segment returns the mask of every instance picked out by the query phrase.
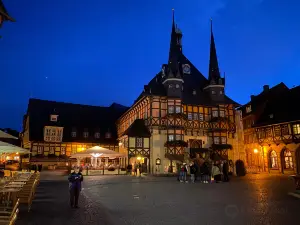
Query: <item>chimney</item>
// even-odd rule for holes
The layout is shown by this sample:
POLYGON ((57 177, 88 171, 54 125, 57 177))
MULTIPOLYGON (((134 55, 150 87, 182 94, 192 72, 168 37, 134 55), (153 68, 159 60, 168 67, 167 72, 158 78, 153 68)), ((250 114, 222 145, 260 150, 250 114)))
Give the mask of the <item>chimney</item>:
POLYGON ((269 90, 269 85, 264 85, 263 87, 263 91, 266 92, 269 90))
POLYGON ((253 101, 255 96, 256 95, 251 95, 250 98, 251 96, 251 101, 253 101))

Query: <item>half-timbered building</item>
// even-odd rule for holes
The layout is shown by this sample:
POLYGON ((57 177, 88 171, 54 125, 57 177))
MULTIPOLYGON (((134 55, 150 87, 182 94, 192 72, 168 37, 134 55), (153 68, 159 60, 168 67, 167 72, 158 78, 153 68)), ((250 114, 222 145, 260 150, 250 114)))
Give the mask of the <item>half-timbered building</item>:
POLYGON ((168 63, 162 65, 162 68, 144 88, 143 92, 139 96, 129 110, 121 116, 117 123, 117 127, 119 139, 122 144, 119 150, 128 153, 129 163, 137 162, 139 158, 143 158, 147 159, 148 171, 152 173, 176 172, 176 163, 184 160, 186 153, 204 152, 212 149, 227 159, 234 159, 234 150, 237 150, 236 125, 236 117, 240 118, 236 113, 235 108, 238 104, 227 96, 225 92, 225 77, 221 77, 218 62, 214 37, 212 29, 211 30, 210 58, 209 63, 209 74, 207 78, 199 71, 185 55, 182 50, 182 33, 175 23, 173 11, 173 18, 168 63), (138 121, 141 130, 149 130, 146 134, 150 133, 149 142, 144 140, 144 145, 141 144, 141 137, 149 137, 137 132, 136 135, 128 135, 128 130, 138 121))
MULTIPOLYGON (((31 162, 40 163, 46 166, 55 164, 59 166, 65 166, 68 160, 71 155, 85 150, 92 147, 97 146, 103 147, 115 151, 119 151, 119 143, 117 139, 117 135, 115 122, 128 108, 115 103, 108 107, 92 106, 34 99, 30 99, 27 111, 23 121, 23 130, 21 134, 22 144, 22 148, 30 149, 31 153, 31 162)), ((126 161, 122 162, 125 166, 126 161)), ((82 162, 83 164, 88 162, 82 162)))
POLYGON ((300 101, 300 86, 289 89, 284 83, 281 83, 271 88, 267 85, 265 85, 262 92, 258 96, 251 95, 251 101, 241 107, 243 116, 244 130, 244 144, 247 157, 247 167, 249 172, 291 173, 300 172, 300 125, 299 104, 296 103, 300 101))

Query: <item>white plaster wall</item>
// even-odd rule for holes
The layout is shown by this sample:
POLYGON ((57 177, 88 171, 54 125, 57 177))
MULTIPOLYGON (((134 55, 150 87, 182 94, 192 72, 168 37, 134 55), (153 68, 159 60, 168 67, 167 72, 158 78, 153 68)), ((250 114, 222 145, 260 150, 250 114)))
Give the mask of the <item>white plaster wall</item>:
POLYGON ((164 145, 167 140, 167 136, 165 131, 161 131, 160 135, 158 131, 159 130, 153 130, 153 131, 152 135, 150 139, 151 157, 150 163, 151 169, 151 173, 156 174, 160 173, 164 173, 164 168, 169 164, 169 160, 165 158, 165 152, 164 145), (161 164, 160 166, 156 166, 156 159, 159 158, 161 159, 161 164))

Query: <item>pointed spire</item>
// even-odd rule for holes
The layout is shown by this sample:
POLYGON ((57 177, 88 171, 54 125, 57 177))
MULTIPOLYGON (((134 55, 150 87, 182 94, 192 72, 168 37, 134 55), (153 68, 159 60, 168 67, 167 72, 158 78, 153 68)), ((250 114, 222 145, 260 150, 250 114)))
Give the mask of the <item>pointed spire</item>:
POLYGON ((4 21, 8 21, 15 22, 15 20, 11 17, 9 15, 2 1, 3 0, 0 0, 0 28, 1 26, 4 21))
POLYGON ((220 78, 220 73, 219 69, 217 56, 216 49, 213 32, 213 28, 212 19, 211 20, 211 35, 210 52, 209 69, 209 75, 208 79, 211 84, 216 83, 218 83, 218 81, 220 78))

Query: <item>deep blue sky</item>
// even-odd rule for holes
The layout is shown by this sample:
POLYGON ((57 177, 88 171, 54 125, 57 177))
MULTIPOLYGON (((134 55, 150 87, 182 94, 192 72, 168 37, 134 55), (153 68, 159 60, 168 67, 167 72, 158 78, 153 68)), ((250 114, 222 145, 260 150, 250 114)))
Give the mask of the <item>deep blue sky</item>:
POLYGON ((130 106, 146 84, 161 69, 161 65, 167 62, 171 28, 172 8, 175 8, 176 22, 183 32, 183 50, 185 54, 202 73, 207 77, 209 52, 209 19, 213 16, 217 52, 221 71, 226 73, 226 93, 240 103, 246 103, 250 95, 260 93, 264 84, 274 85, 282 81, 290 87, 299 85, 300 59, 300 12, 300 2, 293 0, 137 0, 85 0, 3 0, 9 13, 16 19, 17 23, 5 23, 0 32, 3 37, 0 41, 1 94, 0 101, 0 126, 21 129, 22 117, 26 111, 29 96, 43 99, 95 105, 109 105, 114 102, 130 106))

